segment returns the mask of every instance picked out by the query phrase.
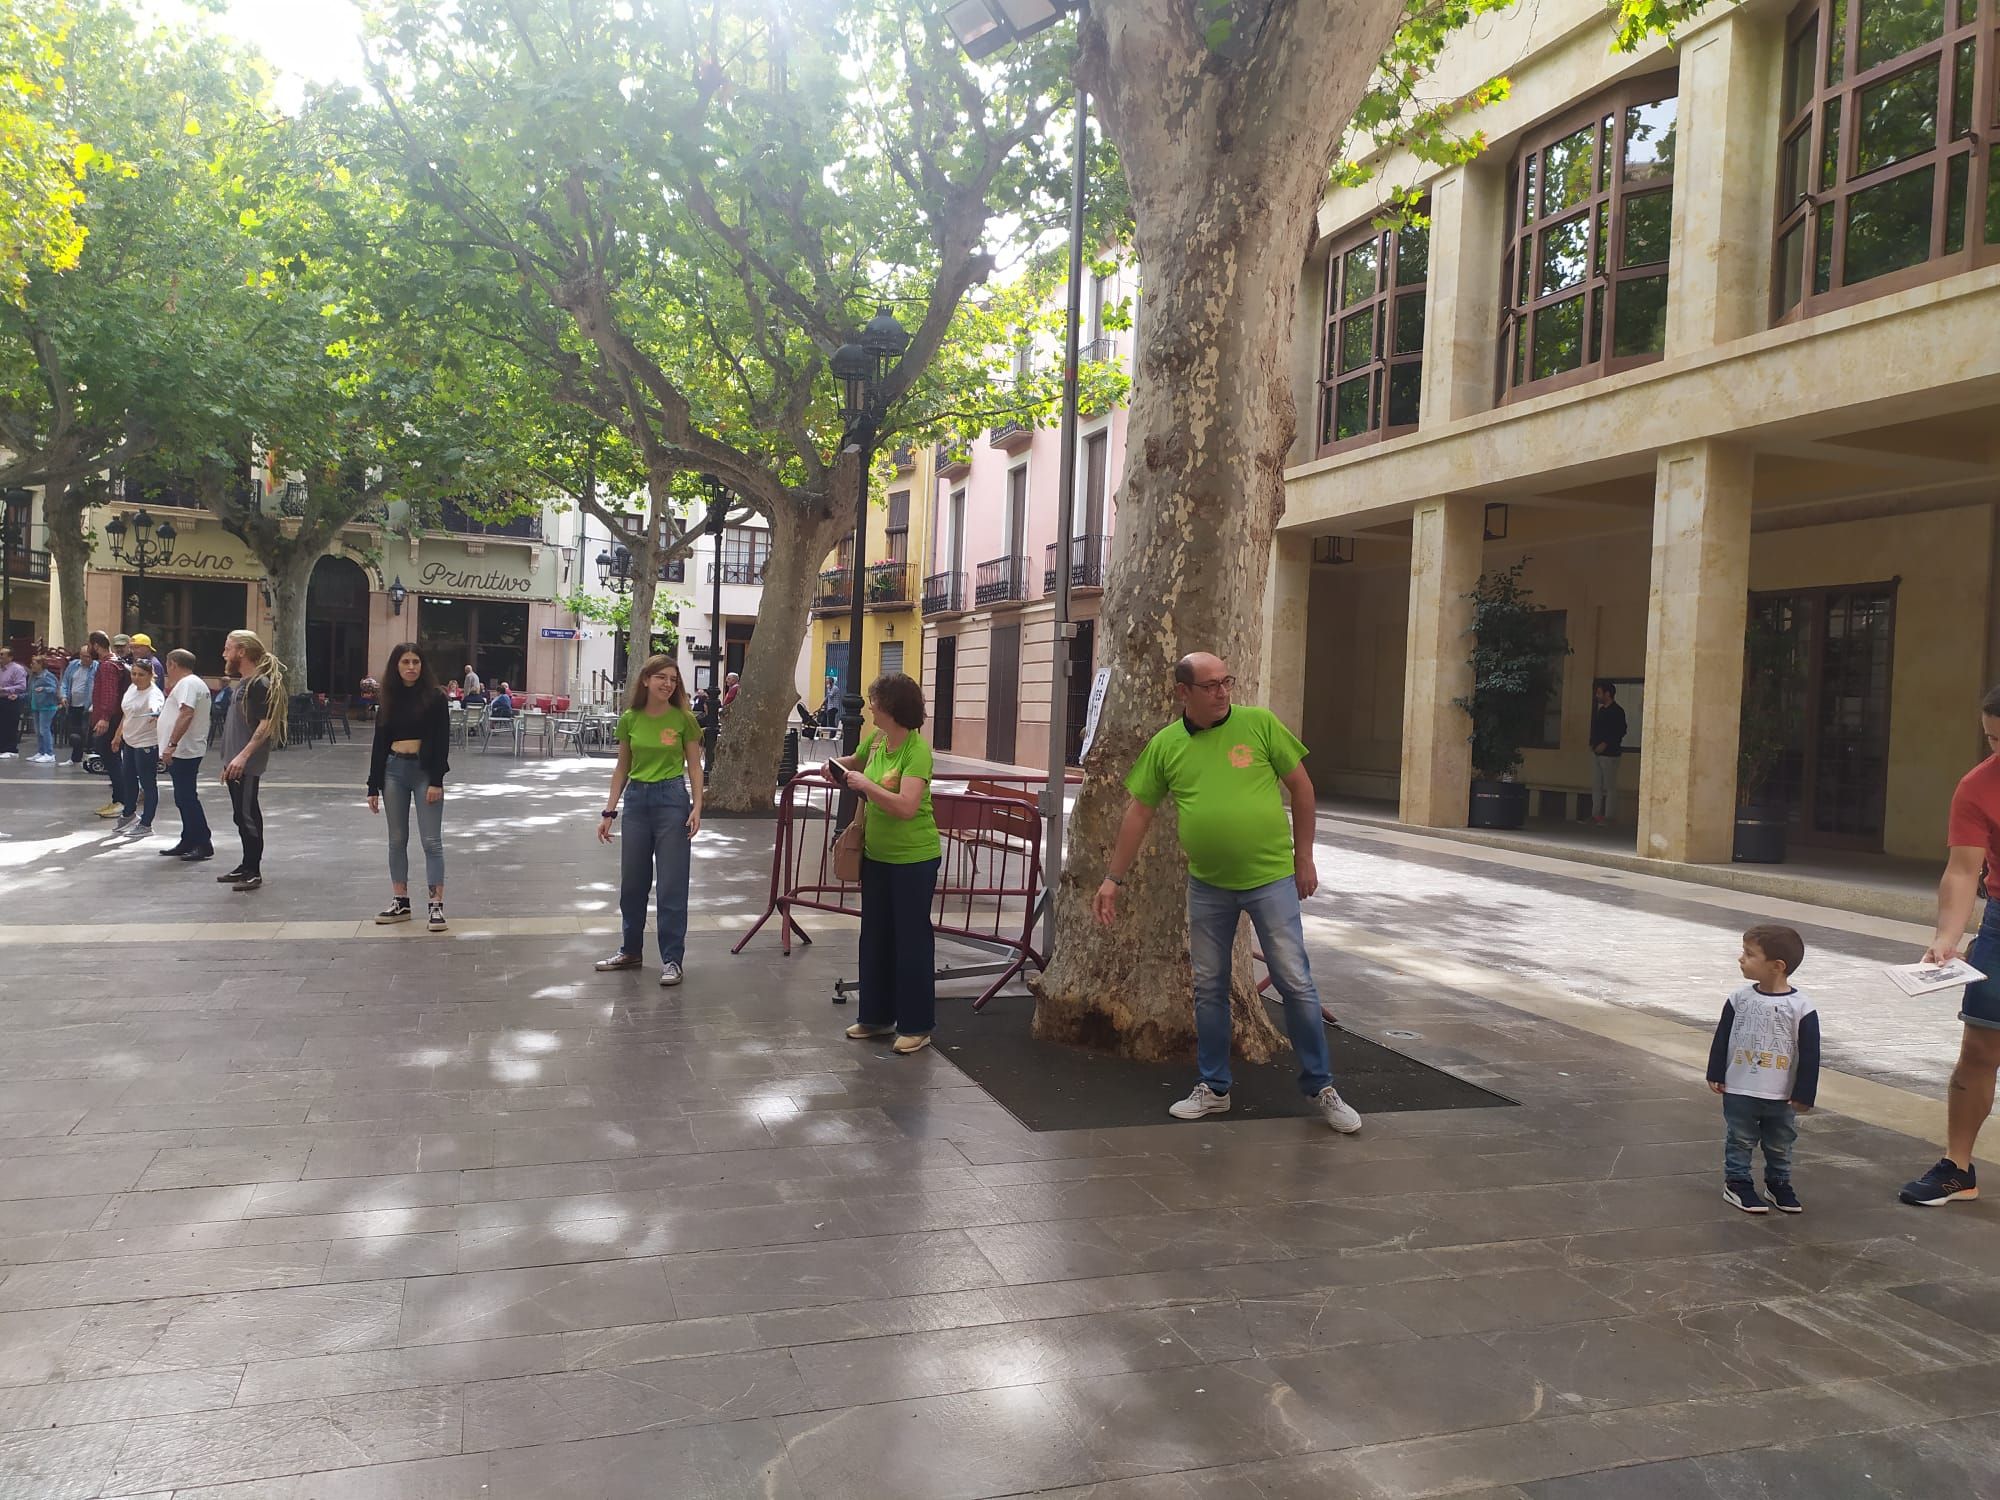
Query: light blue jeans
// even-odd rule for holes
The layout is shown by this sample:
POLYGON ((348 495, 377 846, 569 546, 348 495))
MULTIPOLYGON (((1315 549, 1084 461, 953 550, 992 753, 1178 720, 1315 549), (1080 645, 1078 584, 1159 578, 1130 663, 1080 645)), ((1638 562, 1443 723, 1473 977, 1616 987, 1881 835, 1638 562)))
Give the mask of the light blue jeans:
POLYGON ((1244 892, 1219 888, 1189 877, 1188 906, 1198 1058, 1201 1079, 1220 1094, 1231 1088, 1230 1057, 1232 1030, 1229 1003, 1233 943, 1242 912, 1249 915, 1268 969, 1283 1000, 1286 1029, 1300 1065, 1300 1090, 1310 1098, 1332 1083, 1330 1057, 1319 998, 1304 945, 1300 902, 1292 876, 1244 892))
POLYGON ((629 781, 624 795, 621 846, 620 908, 623 930, 621 953, 642 954, 648 897, 657 883, 658 944, 662 964, 684 962, 691 852, 688 826, 692 797, 682 778, 658 782, 629 781))
POLYGON ((389 843, 389 867, 393 885, 407 888, 409 869, 408 845, 413 805, 425 860, 427 886, 435 890, 444 884, 444 849, 442 837, 443 801, 432 803, 426 799, 431 780, 418 759, 390 754, 385 772, 383 800, 389 843))

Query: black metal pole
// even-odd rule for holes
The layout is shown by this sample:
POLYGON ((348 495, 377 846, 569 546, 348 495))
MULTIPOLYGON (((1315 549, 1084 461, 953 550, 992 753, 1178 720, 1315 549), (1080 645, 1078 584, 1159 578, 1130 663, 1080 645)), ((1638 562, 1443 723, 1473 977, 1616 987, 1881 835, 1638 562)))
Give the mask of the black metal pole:
POLYGON ((857 421, 859 457, 858 499, 850 573, 849 639, 845 662, 842 714, 842 754, 852 755, 859 744, 864 706, 864 693, 862 652, 865 623, 864 566, 871 467, 876 438, 876 416, 872 409, 857 421))
POLYGON ((722 703, 724 668, 723 640, 724 634, 721 606, 722 572, 722 543, 726 517, 726 503, 722 495, 713 495, 707 525, 711 540, 712 561, 711 568, 712 598, 711 621, 711 679, 708 697, 708 720, 704 734, 708 769, 712 769, 719 736, 722 703))
MULTIPOLYGON (((11 646, 11 589, 13 544, 12 507, 0 496, 0 644, 11 646)), ((49 634, 54 634, 55 622, 51 621, 49 634)))

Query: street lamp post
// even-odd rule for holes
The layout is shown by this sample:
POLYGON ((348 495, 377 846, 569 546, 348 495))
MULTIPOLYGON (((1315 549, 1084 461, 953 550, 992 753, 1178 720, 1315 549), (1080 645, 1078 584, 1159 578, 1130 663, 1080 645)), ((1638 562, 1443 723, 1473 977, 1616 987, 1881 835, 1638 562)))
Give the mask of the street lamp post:
POLYGON ((721 598, 723 575, 722 543, 727 526, 727 492, 721 480, 712 474, 702 477, 710 493, 710 506, 704 527, 711 541, 711 585, 712 589, 710 686, 707 698, 707 722, 704 726, 705 769, 711 769, 719 736, 722 703, 724 655, 721 598))
POLYGON ((850 566, 849 640, 844 667, 842 714, 842 753, 851 756, 859 745, 863 710, 862 653, 865 624, 864 576, 870 473, 882 416, 881 391, 894 365, 909 345, 909 335, 887 306, 882 306, 860 333, 859 341, 842 345, 830 361, 833 375, 842 382, 844 431, 843 451, 858 453, 858 500, 850 566))
POLYGON ((156 521, 143 506, 131 517, 117 516, 107 523, 106 530, 113 560, 131 564, 137 576, 143 579, 150 569, 157 568, 170 558, 177 531, 170 520, 156 521))

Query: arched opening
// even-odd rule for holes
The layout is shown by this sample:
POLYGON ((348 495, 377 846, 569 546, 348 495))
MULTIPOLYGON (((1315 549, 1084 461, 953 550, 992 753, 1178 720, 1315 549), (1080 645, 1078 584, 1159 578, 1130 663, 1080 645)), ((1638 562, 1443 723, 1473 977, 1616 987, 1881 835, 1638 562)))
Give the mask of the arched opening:
POLYGON ((309 690, 335 694, 355 694, 367 674, 369 579, 362 566, 346 558, 328 555, 316 562, 308 585, 306 609, 306 671, 309 690))

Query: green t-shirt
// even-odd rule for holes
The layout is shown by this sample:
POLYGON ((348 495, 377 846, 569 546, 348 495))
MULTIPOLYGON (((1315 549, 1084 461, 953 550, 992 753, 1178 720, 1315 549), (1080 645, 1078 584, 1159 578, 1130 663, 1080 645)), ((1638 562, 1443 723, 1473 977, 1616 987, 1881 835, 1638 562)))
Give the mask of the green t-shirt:
POLYGON ((1301 763, 1307 749, 1268 709, 1235 705, 1222 723, 1192 733, 1184 719, 1166 726, 1149 741, 1126 780, 1126 788, 1137 801, 1154 808, 1170 794, 1177 810, 1179 835, 1193 878, 1225 890, 1251 890, 1294 874, 1291 824, 1278 783, 1301 763))
POLYGON ((910 864, 941 858, 940 840, 933 814, 930 784, 935 774, 932 749, 920 733, 912 731, 898 748, 892 751, 879 733, 863 745, 865 776, 888 792, 898 792, 905 776, 923 779, 926 786, 918 809, 911 818, 896 818, 871 802, 864 813, 864 847, 867 858, 883 863, 910 864))
POLYGON ((629 780, 637 782, 655 783, 682 777, 686 767, 686 746, 702 744, 702 728, 692 713, 675 706, 658 715, 629 709, 620 713, 614 735, 619 742, 630 746, 629 780))

